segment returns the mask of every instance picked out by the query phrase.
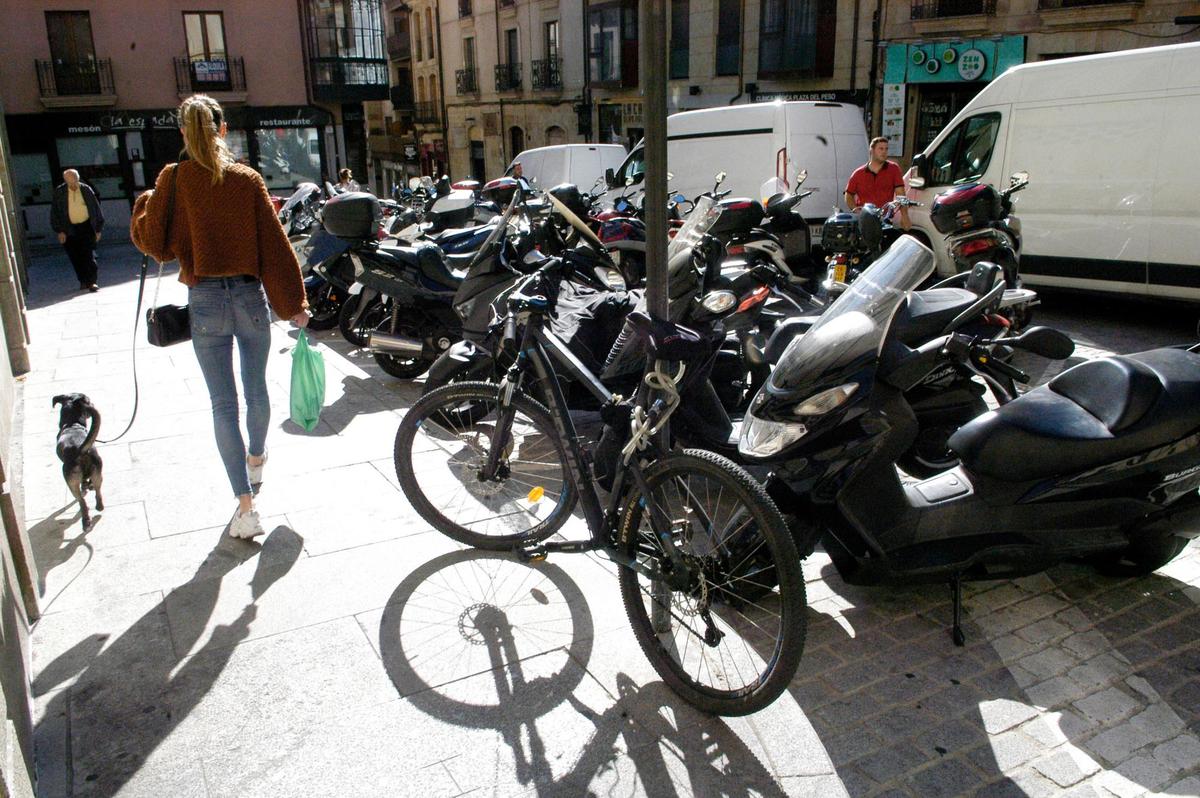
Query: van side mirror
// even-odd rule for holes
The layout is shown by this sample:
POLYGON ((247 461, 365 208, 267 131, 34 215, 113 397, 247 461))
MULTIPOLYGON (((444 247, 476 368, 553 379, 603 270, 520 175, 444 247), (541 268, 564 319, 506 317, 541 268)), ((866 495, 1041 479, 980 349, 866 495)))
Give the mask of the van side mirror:
POLYGON ((924 153, 917 153, 913 158, 909 176, 909 185, 913 188, 922 188, 925 186, 927 177, 926 172, 926 158, 924 153))
POLYGON ((614 170, 610 167, 605 169, 604 178, 605 185, 610 188, 615 186, 616 182, 614 170))

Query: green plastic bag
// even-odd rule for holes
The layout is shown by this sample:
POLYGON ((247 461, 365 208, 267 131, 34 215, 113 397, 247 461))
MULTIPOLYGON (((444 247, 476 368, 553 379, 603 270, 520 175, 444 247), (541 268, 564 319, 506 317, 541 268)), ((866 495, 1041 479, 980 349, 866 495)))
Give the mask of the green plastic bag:
POLYGON ((317 426, 325 395, 325 366, 322 354, 309 345, 308 338, 305 330, 301 329, 297 343, 292 352, 290 407, 290 419, 309 433, 317 426))

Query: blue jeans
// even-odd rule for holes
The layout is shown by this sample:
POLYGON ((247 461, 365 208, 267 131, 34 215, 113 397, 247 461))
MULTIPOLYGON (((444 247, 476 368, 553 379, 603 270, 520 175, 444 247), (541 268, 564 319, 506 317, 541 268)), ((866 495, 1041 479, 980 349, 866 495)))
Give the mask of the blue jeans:
POLYGON ((263 287, 257 280, 249 281, 241 277, 226 278, 203 278, 196 286, 189 289, 189 311, 193 346, 210 394, 216 443, 235 496, 251 493, 246 459, 247 449, 241 433, 239 418, 239 403, 232 363, 233 341, 237 339, 243 387, 246 395, 249 453, 258 457, 264 453, 266 436, 270 420, 270 407, 266 381, 266 365, 270 347, 270 313, 263 287))

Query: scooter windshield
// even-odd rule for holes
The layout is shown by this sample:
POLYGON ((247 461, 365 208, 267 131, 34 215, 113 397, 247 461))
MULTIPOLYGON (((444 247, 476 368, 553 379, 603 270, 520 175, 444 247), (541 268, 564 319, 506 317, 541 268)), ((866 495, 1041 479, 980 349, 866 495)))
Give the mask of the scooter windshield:
POLYGON ((280 213, 288 212, 294 210, 297 206, 306 201, 315 194, 319 193, 321 189, 315 183, 307 182, 299 185, 294 192, 287 200, 281 208, 280 213))
POLYGON ((894 316, 909 292, 917 288, 932 271, 934 264, 933 251, 908 235, 902 237, 850 284, 848 288, 806 333, 789 344, 771 377, 772 386, 782 391, 809 388, 821 382, 823 375, 842 369, 873 352, 878 355, 894 316))

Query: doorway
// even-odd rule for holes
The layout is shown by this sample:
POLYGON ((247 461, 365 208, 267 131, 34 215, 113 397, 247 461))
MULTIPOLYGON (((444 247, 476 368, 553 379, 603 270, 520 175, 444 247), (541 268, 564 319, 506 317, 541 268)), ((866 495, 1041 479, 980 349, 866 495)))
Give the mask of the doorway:
POLYGON ((60 95, 84 95, 100 93, 100 77, 96 59, 89 11, 46 11, 45 15, 56 91, 60 95))

